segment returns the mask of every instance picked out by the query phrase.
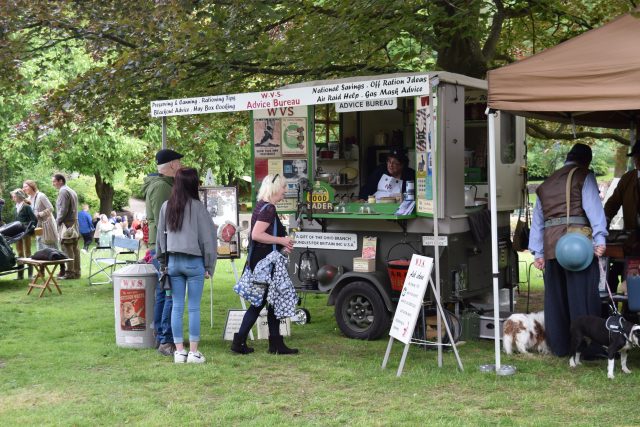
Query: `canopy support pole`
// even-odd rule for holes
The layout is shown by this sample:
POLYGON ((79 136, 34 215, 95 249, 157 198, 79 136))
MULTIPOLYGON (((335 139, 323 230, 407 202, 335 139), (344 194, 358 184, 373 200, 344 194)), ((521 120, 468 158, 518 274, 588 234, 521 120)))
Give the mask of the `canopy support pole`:
POLYGON ((162 149, 166 149, 167 147, 167 140, 166 142, 167 137, 167 133, 166 116, 162 116, 162 149))
POLYGON ((511 366, 501 366, 500 316, 499 295, 499 275, 498 252, 497 200, 496 187, 497 189, 496 168, 496 117, 498 113, 487 109, 488 119, 489 147, 488 146, 489 160, 489 205, 491 221, 492 274, 493 286, 494 332, 495 372, 499 375, 507 375, 515 373, 515 368, 511 366))

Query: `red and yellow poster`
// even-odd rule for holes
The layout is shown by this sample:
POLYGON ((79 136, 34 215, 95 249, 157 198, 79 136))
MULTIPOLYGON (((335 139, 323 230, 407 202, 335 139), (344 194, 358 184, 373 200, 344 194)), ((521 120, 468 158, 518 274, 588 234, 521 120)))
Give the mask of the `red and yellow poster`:
POLYGON ((144 281, 141 279, 123 279, 121 284, 120 295, 120 316, 121 330, 138 331, 142 331, 146 330, 145 295, 144 281))

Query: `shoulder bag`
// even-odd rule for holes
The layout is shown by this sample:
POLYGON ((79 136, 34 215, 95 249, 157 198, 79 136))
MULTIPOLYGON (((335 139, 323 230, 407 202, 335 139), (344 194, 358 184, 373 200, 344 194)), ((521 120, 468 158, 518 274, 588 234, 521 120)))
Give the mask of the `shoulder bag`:
POLYGON ((170 277, 168 273, 168 268, 169 256, 167 242, 168 236, 166 225, 166 213, 165 211, 164 232, 164 243, 165 251, 164 260, 166 261, 161 269, 161 274, 159 279, 161 288, 162 290, 171 292, 172 288, 171 281, 170 277))

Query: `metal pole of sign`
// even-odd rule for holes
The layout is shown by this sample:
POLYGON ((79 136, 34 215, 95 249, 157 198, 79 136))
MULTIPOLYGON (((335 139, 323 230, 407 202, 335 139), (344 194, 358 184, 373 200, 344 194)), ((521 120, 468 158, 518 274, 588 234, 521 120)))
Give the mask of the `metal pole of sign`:
MULTIPOLYGON (((438 179, 440 163, 438 158, 439 152, 436 148, 439 144, 438 133, 434 128, 434 114, 436 110, 433 105, 434 101, 432 95, 432 85, 429 81, 429 103, 428 103, 431 139, 432 143, 432 152, 438 153, 438 155, 432 155, 432 184, 433 215, 434 253, 435 281, 436 285, 434 291, 437 297, 440 293, 440 264, 439 241, 438 209, 439 205, 438 200, 439 196, 437 191, 438 187, 438 179)), ((436 314, 437 320, 438 362, 439 367, 443 367, 442 330, 442 317, 438 309, 436 314)))
MULTIPOLYGON (((494 326, 495 372, 499 375, 509 375, 515 373, 515 367, 507 365, 501 367, 500 338, 499 287, 498 245, 497 230, 497 203, 496 188, 497 184, 496 173, 496 120, 497 112, 487 110, 488 118, 489 144, 488 150, 489 154, 489 187, 490 201, 491 231, 492 262, 493 290, 494 326)), ((480 368, 485 372, 489 372, 492 370, 485 367, 480 368)))
POLYGON ((166 116, 162 116, 162 149, 166 149, 167 147, 167 143, 166 139, 167 139, 166 120, 166 116))

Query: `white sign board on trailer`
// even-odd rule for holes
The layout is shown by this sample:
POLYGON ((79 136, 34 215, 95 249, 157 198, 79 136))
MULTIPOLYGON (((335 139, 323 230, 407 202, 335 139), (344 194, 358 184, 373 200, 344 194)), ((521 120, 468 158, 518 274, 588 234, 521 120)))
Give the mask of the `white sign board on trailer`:
POLYGON ((297 248, 323 249, 342 250, 357 250, 357 235, 354 233, 343 233, 309 232, 296 232, 294 247, 297 248))
POLYGON ((433 266, 433 258, 413 254, 398 304, 393 319, 389 335, 405 344, 409 344, 412 337, 422 304, 424 296, 433 266))
POLYGON ((151 101, 151 117, 157 117, 243 111, 269 109, 283 109, 300 106, 343 102, 381 100, 391 98, 427 95, 429 91, 429 76, 426 74, 385 78, 372 80, 356 81, 269 91, 166 100, 151 101))
POLYGON ((397 98, 391 98, 389 99, 361 100, 336 102, 335 105, 336 112, 341 113, 345 112, 362 111, 384 110, 397 108, 397 98))

